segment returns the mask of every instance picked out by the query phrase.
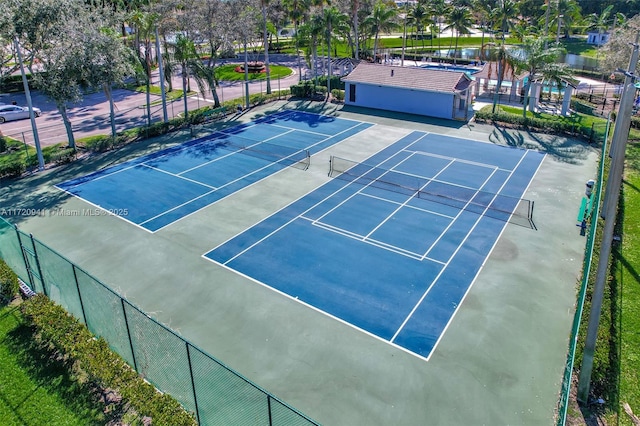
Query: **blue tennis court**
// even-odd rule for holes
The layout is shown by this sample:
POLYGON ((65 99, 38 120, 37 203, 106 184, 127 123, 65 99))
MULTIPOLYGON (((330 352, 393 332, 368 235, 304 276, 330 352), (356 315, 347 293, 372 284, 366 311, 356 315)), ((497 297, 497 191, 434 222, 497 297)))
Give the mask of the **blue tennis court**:
POLYGON ((542 153, 415 131, 361 163, 333 157, 330 171, 334 179, 204 255, 209 259, 365 332, 421 357, 428 359, 471 286, 506 224, 518 215, 533 227, 531 202, 521 199, 545 157, 542 153))
POLYGON ((154 232, 235 192, 288 167, 305 169, 309 166, 310 156, 371 126, 367 123, 297 111, 283 111, 246 124, 216 132, 211 135, 145 156, 57 185, 61 189, 147 230, 154 232))

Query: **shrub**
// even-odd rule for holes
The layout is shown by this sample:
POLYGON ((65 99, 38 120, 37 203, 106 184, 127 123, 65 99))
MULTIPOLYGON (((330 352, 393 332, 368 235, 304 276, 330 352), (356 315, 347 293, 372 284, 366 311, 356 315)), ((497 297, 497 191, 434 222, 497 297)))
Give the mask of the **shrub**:
MULTIPOLYGON (((15 159, 14 161, 10 162, 0 165, 0 178, 13 178, 18 177, 26 171, 26 164, 19 159, 15 159)), ((37 165, 37 158, 36 163, 37 165)))
POLYGON ((19 289, 19 283, 17 275, 10 269, 2 259, 0 259, 0 296, 6 299, 10 300, 18 293, 19 289))
POLYGON ((107 135, 97 135, 95 136, 91 136, 78 140, 77 143, 78 145, 83 146, 89 151, 94 152, 103 152, 112 149, 114 145, 113 138, 107 135))
POLYGON ((5 152, 7 149, 7 143, 6 139, 2 136, 0 136, 0 153, 5 152))
POLYGON ((153 424, 179 426, 195 426, 196 420, 182 408, 178 402, 170 396, 159 393, 153 386, 146 382, 117 355, 110 349, 104 338, 95 338, 86 327, 62 308, 51 301, 45 295, 36 295, 21 305, 21 309, 29 326, 34 327, 41 345, 52 348, 62 357, 68 359, 78 375, 88 376, 88 380, 94 382, 104 389, 114 389, 135 408, 139 415, 152 417, 153 424))
POLYGON ((73 148, 68 148, 64 149, 58 150, 52 153, 50 157, 50 161, 56 164, 62 164, 70 162, 75 159, 76 154, 76 150, 73 148))
POLYGON ((593 111, 597 108, 596 107, 595 105, 583 100, 577 99, 572 99, 571 102, 571 108, 578 112, 593 115, 593 111))
POLYGON ((332 89, 331 93, 334 98, 339 101, 343 101, 345 97, 345 92, 344 90, 336 89, 332 89))

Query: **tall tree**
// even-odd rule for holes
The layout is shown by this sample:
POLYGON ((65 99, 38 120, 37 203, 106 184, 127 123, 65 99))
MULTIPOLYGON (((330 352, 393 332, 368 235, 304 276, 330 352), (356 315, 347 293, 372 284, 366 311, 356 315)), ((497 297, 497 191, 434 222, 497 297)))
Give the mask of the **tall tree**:
POLYGON ((267 25, 267 7, 269 3, 269 0, 260 0, 262 16, 263 28, 263 37, 264 51, 266 71, 266 93, 271 95, 270 67, 269 60, 269 47, 267 25))
POLYGON ((562 52, 563 54, 563 49, 558 47, 545 48, 544 40, 540 38, 527 38, 521 46, 519 54, 512 57, 517 70, 528 72, 528 77, 527 84, 524 89, 524 97, 523 116, 526 116, 531 85, 532 81, 540 78, 544 78, 544 73, 548 68, 550 64, 554 64, 562 52))
POLYGON ((434 24, 431 28, 437 28, 438 44, 438 49, 439 57, 441 54, 441 44, 440 35, 442 32, 442 25, 443 17, 447 15, 449 10, 449 5, 443 0, 432 0, 430 4, 431 9, 430 10, 433 18, 434 24))
POLYGON ((289 12, 290 17, 294 23, 294 39, 296 54, 296 58, 299 77, 300 82, 302 79, 302 73, 299 49, 299 39, 297 35, 300 23, 303 22, 308 14, 308 9, 310 5, 310 0, 285 0, 285 6, 289 12))
POLYGON ((175 45, 174 44, 173 58, 174 62, 179 65, 181 71, 184 109, 184 117, 188 119, 188 104, 189 78, 192 76, 198 80, 201 75, 202 62, 197 52, 194 42, 190 39, 182 34, 177 34, 175 45))
POLYGON ((386 4, 380 1, 374 5, 373 13, 366 19, 366 24, 370 27, 374 35, 374 46, 373 53, 374 61, 376 58, 380 33, 388 33, 397 26, 396 20, 397 16, 397 9, 386 4))
POLYGON ((411 9, 409 13, 408 20, 408 24, 414 28, 414 37, 418 33, 420 34, 420 38, 422 41, 422 46, 424 49, 424 31, 425 23, 428 17, 428 11, 424 4, 419 2, 414 5, 411 9))
POLYGON ((340 12, 335 6, 323 10, 322 20, 325 27, 325 39, 327 44, 328 60, 327 87, 327 96, 331 96, 331 78, 333 74, 333 69, 331 61, 331 40, 333 36, 333 31, 337 30, 341 27, 345 27, 348 20, 348 17, 340 12))
POLYGON ((123 84, 126 77, 133 73, 133 65, 136 59, 135 54, 122 43, 116 32, 109 28, 95 29, 89 23, 82 26, 83 31, 84 61, 86 69, 86 80, 89 85, 96 88, 102 88, 108 101, 110 109, 110 118, 112 137, 116 138, 115 114, 114 101, 112 95, 112 85, 117 84, 123 84))
MULTIPOLYGON (((137 10, 131 16, 131 22, 136 31, 135 42, 135 51, 141 66, 144 71, 144 80, 146 88, 146 101, 147 125, 151 126, 151 108, 150 91, 153 65, 152 54, 152 38, 154 35, 154 29, 158 19, 158 15, 148 12, 137 10)), ((165 72, 171 77, 171 66, 165 66, 165 72)))
POLYGON ((456 57, 458 45, 458 41, 460 34, 470 34, 470 29, 472 25, 471 19, 471 15, 468 8, 464 7, 456 6, 451 11, 447 18, 448 25, 445 27, 445 31, 449 29, 456 32, 455 33, 454 63, 456 63, 456 57))

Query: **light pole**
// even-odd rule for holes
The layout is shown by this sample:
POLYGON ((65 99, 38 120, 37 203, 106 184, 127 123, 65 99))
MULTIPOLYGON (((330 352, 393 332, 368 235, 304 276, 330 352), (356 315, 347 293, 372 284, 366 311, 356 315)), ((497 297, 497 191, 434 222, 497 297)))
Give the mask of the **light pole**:
POLYGON ((30 91, 26 75, 18 38, 16 37, 14 40, 16 51, 18 58, 24 87, 31 125, 34 137, 34 142, 36 150, 38 162, 38 168, 40 171, 44 170, 44 160, 37 129, 30 91))
POLYGON ((612 158, 612 163, 607 182, 605 199, 603 209, 605 222, 595 284, 594 284, 589 321, 578 385, 577 400, 583 403, 587 403, 589 394, 593 361, 602 305, 604 288, 608 275, 608 269, 610 258, 624 163, 626 142, 628 138, 633 100, 635 92, 634 82, 636 78, 634 74, 638 60, 640 33, 637 33, 628 71, 623 71, 625 75, 625 81, 620 103, 610 150, 612 158))

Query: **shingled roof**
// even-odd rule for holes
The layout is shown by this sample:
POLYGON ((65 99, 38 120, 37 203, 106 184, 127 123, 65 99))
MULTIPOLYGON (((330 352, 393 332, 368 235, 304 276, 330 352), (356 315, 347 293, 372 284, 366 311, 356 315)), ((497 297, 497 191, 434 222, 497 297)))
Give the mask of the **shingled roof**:
POLYGON ((361 62, 351 73, 341 79, 345 82, 361 83, 381 86, 385 86, 437 92, 452 93, 462 91, 468 88, 472 81, 464 72, 458 72, 407 67, 389 66, 361 62))

